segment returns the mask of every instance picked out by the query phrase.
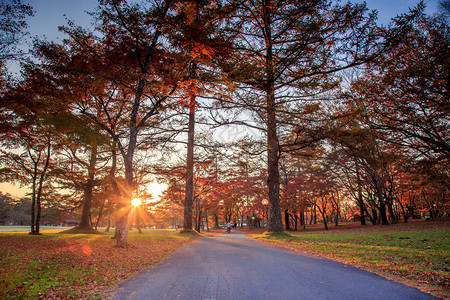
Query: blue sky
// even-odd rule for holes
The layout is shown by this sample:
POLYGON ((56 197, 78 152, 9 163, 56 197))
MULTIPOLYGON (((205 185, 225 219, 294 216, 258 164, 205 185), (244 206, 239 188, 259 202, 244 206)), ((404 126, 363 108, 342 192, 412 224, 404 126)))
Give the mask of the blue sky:
POLYGON ((56 40, 61 35, 58 31, 58 26, 65 25, 67 24, 67 19, 74 20, 78 25, 89 26, 91 18, 85 11, 93 11, 97 5, 97 1, 93 0, 28 0, 29 3, 33 8, 35 12, 34 16, 28 19, 29 30, 32 36, 41 36, 45 35, 49 40, 56 40))
MULTIPOLYGON (((398 14, 408 12, 409 8, 413 7, 421 1, 418 0, 366 0, 367 5, 369 9, 374 9, 378 10, 378 16, 379 22, 383 24, 387 24, 391 18, 396 16, 398 14)), ((431 14, 437 11, 438 0, 425 0, 424 2, 426 5, 426 13, 431 14)), ((362 1, 357 1, 353 0, 352 2, 364 2, 362 1)))

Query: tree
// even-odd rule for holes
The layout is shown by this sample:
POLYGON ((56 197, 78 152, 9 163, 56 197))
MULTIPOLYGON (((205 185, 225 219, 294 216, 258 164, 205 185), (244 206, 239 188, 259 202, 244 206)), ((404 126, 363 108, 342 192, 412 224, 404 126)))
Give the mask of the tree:
POLYGON ((186 161, 187 166, 184 208, 184 216, 183 231, 187 232, 192 230, 192 210, 194 199, 194 157, 195 113, 199 106, 199 98, 211 92, 214 88, 214 83, 219 81, 219 75, 217 62, 227 57, 228 53, 229 44, 221 26, 225 19, 227 9, 223 7, 221 1, 202 1, 192 0, 190 1, 181 1, 179 5, 175 23, 170 36, 172 43, 179 51, 178 55, 181 62, 187 66, 186 70, 180 69, 184 74, 184 80, 181 91, 183 101, 189 112, 188 129, 187 154, 186 161))
POLYGON ((28 16, 33 16, 33 11, 30 5, 21 0, 3 0, 0 6, 0 62, 3 67, 5 60, 8 60, 18 58, 21 52, 16 47, 26 34, 24 30, 27 26, 25 19, 28 16))
POLYGON ((305 212, 309 205, 306 198, 308 181, 306 174, 308 174, 312 164, 316 159, 320 159, 318 154, 311 151, 307 157, 303 151, 303 156, 297 156, 295 152, 290 152, 288 155, 284 156, 280 164, 280 168, 282 176, 281 187, 281 206, 285 212, 285 218, 286 230, 290 229, 290 218, 292 218, 294 223, 294 230, 298 230, 298 219, 300 219, 300 225, 305 228, 306 223, 305 220, 305 212))
POLYGON ((239 1, 239 11, 233 20, 239 37, 235 46, 237 59, 230 64, 228 70, 229 76, 241 84, 240 98, 242 105, 254 113, 261 121, 267 141, 267 159, 269 204, 270 210, 269 231, 283 231, 280 207, 280 176, 278 167, 282 149, 282 136, 290 124, 284 120, 293 120, 296 112, 303 110, 303 104, 300 100, 310 99, 320 95, 336 86, 338 79, 333 75, 345 69, 360 65, 373 58, 397 41, 399 33, 403 31, 401 26, 389 31, 383 40, 382 31, 375 24, 376 13, 366 14, 365 5, 351 4, 332 6, 331 1, 277 1, 273 0, 255 1, 239 1))
POLYGON ((439 3, 439 8, 441 12, 444 17, 449 18, 450 16, 450 1, 448 0, 440 0, 439 3))
POLYGON ((81 220, 78 228, 85 230, 92 229, 91 218, 91 209, 95 188, 101 182, 98 178, 100 169, 99 165, 105 166, 110 157, 109 153, 105 153, 109 150, 108 140, 108 136, 100 134, 100 128, 89 119, 84 116, 76 116, 69 113, 60 112, 59 115, 53 118, 55 126, 61 133, 61 137, 55 144, 58 156, 57 166, 53 167, 53 172, 57 174, 57 180, 63 189, 73 189, 75 196, 78 191, 82 192, 82 209, 81 220))
POLYGON ((328 154, 327 159, 332 166, 333 175, 342 187, 342 188, 349 197, 353 198, 356 204, 359 208, 359 216, 361 225, 366 225, 366 214, 370 219, 371 217, 367 210, 367 206, 363 194, 363 186, 365 183, 363 180, 363 171, 358 157, 352 155, 344 148, 338 146, 334 146, 332 151, 328 154))
POLYGON ((391 51, 386 53, 371 64, 368 73, 353 84, 352 92, 355 100, 363 102, 366 107, 367 113, 373 115, 372 125, 375 129, 383 131, 385 139, 391 143, 398 144, 409 148, 416 154, 439 163, 448 163, 450 152, 450 138, 448 122, 450 111, 448 100, 448 87, 450 83, 450 65, 447 58, 450 54, 450 28, 447 23, 440 18, 423 17, 416 25, 414 30, 406 36, 402 44, 391 51))
POLYGON ((23 53, 21 49, 17 47, 27 34, 24 30, 26 29, 27 25, 25 18, 28 16, 33 16, 32 7, 21 0, 4 0, 0 5, 0 133, 2 133, 10 128, 9 126, 11 118, 11 103, 4 98, 4 94, 12 84, 12 77, 8 75, 7 63, 14 60, 21 60, 23 53))
POLYGON ((110 136, 123 159, 125 176, 125 186, 121 186, 118 218, 116 222, 116 234, 118 246, 124 246, 127 242, 128 215, 130 208, 130 202, 136 189, 134 177, 134 157, 140 143, 140 135, 157 123, 158 114, 164 111, 164 104, 176 90, 178 70, 171 68, 175 60, 166 44, 159 41, 160 37, 169 31, 170 20, 175 13, 176 1, 155 1, 148 7, 136 4, 130 5, 125 1, 104 1, 100 3, 99 9, 95 14, 99 37, 69 23, 69 26, 62 28, 70 37, 63 46, 52 44, 43 44, 40 51, 41 57, 51 64, 47 70, 58 78, 58 84, 66 86, 71 93, 64 95, 66 99, 76 111, 88 117, 110 136))
MULTIPOLYGON (((335 147, 342 147, 346 153, 347 156, 356 161, 355 169, 357 178, 363 174, 364 180, 370 187, 378 201, 378 205, 376 206, 380 213, 382 225, 389 225, 386 212, 386 187, 389 174, 389 166, 392 156, 388 150, 386 145, 379 137, 379 133, 369 126, 371 116, 365 113, 364 108, 358 103, 354 102, 349 106, 356 105, 358 108, 352 111, 352 121, 340 126, 332 133, 331 140, 335 147), (359 172, 364 169, 364 173, 359 172)), ((345 115, 347 114, 342 107, 341 113, 345 115)))
POLYGON ((22 58, 23 54, 22 50, 17 47, 19 44, 27 34, 24 30, 28 27, 25 18, 28 16, 33 16, 33 12, 32 7, 21 0, 4 0, 0 5, 0 90, 3 90, 10 79, 6 77, 7 74, 6 65, 8 61, 19 60, 22 58))
POLYGON ((358 102, 366 115, 371 117, 367 119, 367 124, 373 131, 377 131, 379 143, 388 143, 392 149, 396 147, 398 153, 403 153, 404 166, 409 165, 410 171, 419 172, 430 183, 447 191, 450 184, 448 171, 450 160, 450 131, 449 122, 450 108, 448 98, 448 87, 450 83, 450 65, 447 58, 450 54, 450 29, 447 21, 442 16, 428 17, 424 16, 416 21, 414 27, 397 47, 385 53, 369 65, 368 71, 352 84, 352 89, 348 96, 353 101, 358 102))
POLYGON ((12 218, 11 217, 11 212, 13 205, 14 200, 11 196, 10 194, 4 194, 0 191, 0 224, 4 225, 8 225, 12 218))
POLYGON ((43 194, 43 190, 50 164, 52 140, 54 133, 49 126, 44 126, 44 120, 39 118, 37 123, 33 126, 20 130, 15 133, 10 135, 8 141, 3 141, 2 145, 6 150, 1 149, 0 163, 2 167, 0 174, 3 181, 13 182, 17 181, 24 185, 30 185, 31 191, 31 229, 30 234, 40 234, 41 205, 41 201, 43 194), (8 151, 8 148, 21 151, 20 155, 14 151, 8 151))

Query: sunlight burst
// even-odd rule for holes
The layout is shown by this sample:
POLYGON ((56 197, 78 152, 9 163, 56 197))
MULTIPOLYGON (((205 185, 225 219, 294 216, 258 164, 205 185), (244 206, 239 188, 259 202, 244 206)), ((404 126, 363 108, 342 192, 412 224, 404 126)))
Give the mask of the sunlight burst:
POLYGON ((141 200, 142 199, 136 198, 135 198, 131 200, 131 204, 136 207, 140 205, 142 203, 141 200))

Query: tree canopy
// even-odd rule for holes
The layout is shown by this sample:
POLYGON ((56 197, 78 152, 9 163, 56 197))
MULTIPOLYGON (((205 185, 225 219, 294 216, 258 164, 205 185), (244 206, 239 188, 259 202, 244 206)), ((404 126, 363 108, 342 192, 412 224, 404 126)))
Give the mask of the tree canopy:
MULTIPOLYGON (((37 39, 34 44, 33 59, 23 64, 21 77, 14 81, 5 76, 1 99, 1 133, 0 179, 31 187, 31 231, 38 234, 42 207, 70 206, 79 213, 80 227, 92 228, 113 218, 118 246, 126 246, 129 226, 155 223, 198 230, 230 221, 240 226, 262 226, 271 231, 291 230, 321 220, 325 226, 351 220, 387 224, 419 217, 437 217, 449 214, 449 103, 448 99, 450 43, 448 17, 444 14, 429 16, 423 14, 423 3, 394 18, 388 26, 378 26, 376 12, 368 10, 365 4, 337 3, 333 1, 247 0, 160 0, 141 2, 102 0, 91 14, 94 27, 84 28, 70 21, 59 29, 66 37, 60 42, 51 42, 37 39), (234 128, 254 130, 238 139, 226 140, 217 133, 234 128), (160 198, 150 193, 148 184, 156 178, 168 187, 160 198), (142 209, 132 208, 131 200, 140 197, 145 200, 142 209)), ((31 8, 20 1, 9 1, 14 13, 6 14, 12 28, 3 30, 11 46, 17 45, 17 36, 25 27, 24 16, 32 14, 31 8)))

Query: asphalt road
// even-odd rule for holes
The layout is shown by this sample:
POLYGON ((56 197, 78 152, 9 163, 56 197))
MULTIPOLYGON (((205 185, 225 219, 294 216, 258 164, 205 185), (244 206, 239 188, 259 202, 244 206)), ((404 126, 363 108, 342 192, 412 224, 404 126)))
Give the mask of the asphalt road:
POLYGON ((185 245, 161 264, 152 269, 144 270, 131 279, 120 284, 110 295, 110 299, 205 299, 312 299, 316 300, 327 299, 337 300, 342 299, 438 299, 416 289, 390 281, 377 275, 343 264, 281 248, 247 238, 241 233, 233 231, 232 234, 207 238, 185 245))

